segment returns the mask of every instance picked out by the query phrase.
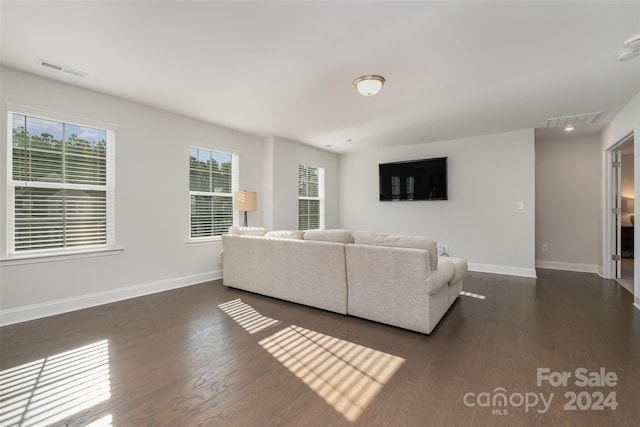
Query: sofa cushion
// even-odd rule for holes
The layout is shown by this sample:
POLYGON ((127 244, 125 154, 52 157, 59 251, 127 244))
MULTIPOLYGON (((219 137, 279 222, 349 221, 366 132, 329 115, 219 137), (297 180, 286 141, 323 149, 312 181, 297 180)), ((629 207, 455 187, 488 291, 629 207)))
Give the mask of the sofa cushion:
POLYGON ((229 229, 229 235, 242 235, 259 236, 263 236, 267 233, 267 229, 263 227, 245 227, 231 226, 229 229))
POLYGON ((282 239, 289 239, 302 240, 303 238, 304 231, 290 230, 279 230, 277 231, 271 231, 267 232, 264 236, 266 237, 282 239))
POLYGON ((430 270, 436 270, 438 266, 437 246, 437 242, 430 238, 419 236, 396 236, 373 232, 355 232, 353 235, 355 244, 410 248, 427 250, 429 254, 430 270))
POLYGON ((342 229, 332 229, 328 230, 312 230, 304 232, 304 240, 323 241, 348 244, 354 243, 354 238, 350 231, 342 229))

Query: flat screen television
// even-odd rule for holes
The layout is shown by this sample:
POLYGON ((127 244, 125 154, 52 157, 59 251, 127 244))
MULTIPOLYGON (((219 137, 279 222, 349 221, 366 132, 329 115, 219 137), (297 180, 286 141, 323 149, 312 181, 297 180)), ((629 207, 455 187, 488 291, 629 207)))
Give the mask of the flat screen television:
POLYGON ((447 157, 379 164, 379 193, 380 201, 409 201, 432 200, 448 200, 447 183, 447 157))

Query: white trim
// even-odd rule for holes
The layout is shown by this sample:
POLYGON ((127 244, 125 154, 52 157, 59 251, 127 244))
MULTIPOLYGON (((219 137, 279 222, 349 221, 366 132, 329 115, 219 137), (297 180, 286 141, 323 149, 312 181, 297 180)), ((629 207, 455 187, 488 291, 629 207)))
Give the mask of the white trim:
POLYGON ((4 326, 78 310, 138 297, 197 284, 222 278, 222 270, 216 270, 192 275, 157 281, 139 285, 74 297, 0 311, 0 326, 4 326))
POLYGON ((123 252, 124 248, 101 248, 99 249, 85 249, 80 251, 70 252, 47 252, 35 254, 31 253, 23 256, 17 255, 4 259, 0 259, 0 267, 48 262, 55 262, 79 259, 114 255, 118 255, 123 252))
POLYGON ((640 305, 639 303, 635 303, 633 304, 636 309, 640 310, 640 305))
POLYGON ((468 263, 469 272, 470 271, 487 273, 516 276, 531 278, 537 278, 536 271, 535 269, 496 265, 492 265, 473 263, 468 263))
POLYGON ((118 125, 111 123, 84 117, 73 115, 42 109, 11 103, 5 103, 6 112, 14 112, 18 114, 28 115, 40 118, 63 121, 69 124, 98 128, 106 130, 110 130, 116 132, 118 129, 118 125))
POLYGON ((195 238, 184 242, 187 247, 203 246, 206 245, 213 245, 215 244, 219 246, 221 245, 221 236, 215 236, 211 237, 195 238))
MULTIPOLYGON (((612 175, 613 153, 632 138, 634 138, 634 131, 632 130, 608 147, 604 149, 603 162, 603 195, 604 199, 602 224, 603 228, 602 245, 603 243, 602 260, 603 264, 602 273, 602 277, 608 279, 615 279, 615 261, 612 261, 613 247, 615 243, 616 236, 613 235, 612 231, 614 227, 614 219, 611 213, 612 212, 613 184, 612 175)), ((634 177, 635 196, 638 197, 638 193, 637 178, 634 177)), ((638 151, 638 146, 634 140, 634 153, 638 151)), ((634 156, 634 166, 636 161, 637 156, 634 156)))
POLYGON ((580 272, 590 273, 594 273, 599 274, 601 270, 599 265, 591 264, 572 263, 551 261, 543 260, 536 260, 536 268, 541 268, 557 270, 580 272))

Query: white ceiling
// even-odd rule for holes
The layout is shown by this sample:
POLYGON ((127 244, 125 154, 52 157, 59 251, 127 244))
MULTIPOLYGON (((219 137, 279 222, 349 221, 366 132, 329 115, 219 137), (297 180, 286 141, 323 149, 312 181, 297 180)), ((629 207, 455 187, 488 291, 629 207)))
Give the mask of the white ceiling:
POLYGON ((624 40, 640 31, 640 1, 407 1, 256 1, 2 1, 0 5, 1 30, 0 63, 5 66, 81 86, 258 135, 285 137, 321 147, 334 144, 336 152, 443 140, 544 126, 547 118, 602 111, 599 121, 582 131, 599 131, 640 89, 640 58, 622 63, 615 60, 624 40), (365 98, 356 92, 351 81, 364 74, 381 74, 388 80, 380 94, 365 98), (80 78, 39 66, 40 58, 88 73, 80 78))

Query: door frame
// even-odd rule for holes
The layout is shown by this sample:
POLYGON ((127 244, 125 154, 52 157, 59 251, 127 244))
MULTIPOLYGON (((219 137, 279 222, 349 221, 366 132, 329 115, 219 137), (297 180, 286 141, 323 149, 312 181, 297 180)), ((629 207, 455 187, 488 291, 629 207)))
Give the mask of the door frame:
MULTIPOLYGON (((614 178, 614 174, 619 174, 620 169, 615 167, 616 154, 624 144, 634 139, 634 154, 635 152, 635 145, 634 132, 630 132, 617 142, 605 150, 604 160, 605 164, 605 183, 604 187, 605 193, 605 200, 604 212, 605 220, 602 276, 609 279, 616 279, 619 268, 619 262, 612 259, 620 243, 620 225, 619 221, 621 214, 614 213, 613 210, 616 206, 615 199, 618 189, 614 188, 614 185, 619 185, 614 178)), ((638 193, 638 188, 635 188, 633 192, 638 193)), ((634 273, 636 269, 634 257, 634 273)), ((616 199, 620 199, 619 192, 616 199)))

